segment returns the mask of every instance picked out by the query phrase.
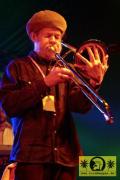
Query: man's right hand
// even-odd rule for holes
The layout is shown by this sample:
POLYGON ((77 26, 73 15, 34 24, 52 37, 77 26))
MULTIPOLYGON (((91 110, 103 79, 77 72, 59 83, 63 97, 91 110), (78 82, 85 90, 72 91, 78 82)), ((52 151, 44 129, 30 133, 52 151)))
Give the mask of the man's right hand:
POLYGON ((55 86, 57 84, 67 81, 71 80, 73 78, 73 74, 69 69, 65 68, 58 67, 54 67, 46 77, 44 78, 45 84, 49 87, 55 86))

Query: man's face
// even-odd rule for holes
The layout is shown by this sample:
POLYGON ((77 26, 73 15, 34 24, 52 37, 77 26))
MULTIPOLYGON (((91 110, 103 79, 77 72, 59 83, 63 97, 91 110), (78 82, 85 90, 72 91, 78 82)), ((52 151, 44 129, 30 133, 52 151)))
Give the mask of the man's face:
POLYGON ((46 59, 46 60, 55 59, 55 54, 51 49, 51 47, 53 47, 56 53, 60 53, 62 48, 61 45, 62 35, 61 31, 55 28, 43 28, 43 29, 38 32, 39 33, 34 33, 34 36, 33 40, 34 44, 34 49, 39 55, 40 56, 46 59))

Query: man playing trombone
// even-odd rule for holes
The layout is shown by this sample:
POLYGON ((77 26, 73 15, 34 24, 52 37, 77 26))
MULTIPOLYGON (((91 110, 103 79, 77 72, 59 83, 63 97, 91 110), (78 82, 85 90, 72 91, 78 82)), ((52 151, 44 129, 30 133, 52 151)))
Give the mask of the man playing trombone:
MULTIPOLYGON (((15 180, 58 180, 76 180, 76 167, 78 163, 78 159, 79 155, 82 155, 82 150, 79 143, 75 126, 70 112, 75 112, 86 113, 91 109, 92 105, 91 103, 81 90, 74 82, 74 75, 69 69, 64 66, 56 66, 56 54, 60 54, 62 50, 62 46, 61 43, 67 28, 67 23, 63 16, 56 12, 49 10, 44 10, 36 13, 30 18, 26 25, 27 33, 35 48, 26 57, 15 59, 9 63, 3 76, 1 85, 0 96, 2 107, 10 118, 13 126, 14 134, 14 141, 12 150, 10 156, 10 162, 17 162, 17 165, 15 173, 15 180)), ((108 59, 108 55, 105 55, 102 62, 101 61, 99 53, 96 47, 92 49, 88 47, 89 61, 79 53, 76 54, 77 58, 82 60, 83 63, 79 63, 79 66, 73 68, 79 69, 94 89, 99 88, 104 77, 106 71, 108 67, 107 63, 108 59)))

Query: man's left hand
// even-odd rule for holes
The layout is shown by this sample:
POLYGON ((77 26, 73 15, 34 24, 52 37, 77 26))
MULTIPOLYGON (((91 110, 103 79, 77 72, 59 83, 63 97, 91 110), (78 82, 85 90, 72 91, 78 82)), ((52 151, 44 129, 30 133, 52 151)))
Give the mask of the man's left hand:
POLYGON ((102 52, 102 58, 101 55, 100 56, 99 51, 97 47, 95 46, 91 47, 86 47, 87 52, 89 57, 89 60, 83 56, 78 52, 77 54, 76 52, 77 61, 79 61, 79 64, 75 64, 74 67, 76 67, 76 69, 80 71, 83 76, 88 79, 90 79, 91 86, 93 84, 101 84, 101 83, 103 80, 105 74, 108 68, 108 54, 104 54, 106 53, 102 52))

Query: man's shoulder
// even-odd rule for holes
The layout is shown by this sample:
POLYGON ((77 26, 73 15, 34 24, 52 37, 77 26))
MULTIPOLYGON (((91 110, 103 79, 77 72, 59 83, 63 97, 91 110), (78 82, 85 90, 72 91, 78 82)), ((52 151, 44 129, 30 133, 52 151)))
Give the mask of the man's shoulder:
POLYGON ((19 66, 24 65, 30 63, 30 60, 28 56, 24 56, 26 57, 19 57, 14 59, 10 59, 12 60, 7 64, 7 69, 9 69, 10 67, 10 69, 15 66, 19 66))
POLYGON ((29 59, 29 57, 27 56, 23 56, 25 57, 19 57, 11 60, 8 65, 15 64, 28 63, 29 59))
POLYGON ((7 65, 5 69, 5 73, 6 71, 8 75, 9 72, 14 72, 16 68, 16 70, 20 69, 20 67, 24 67, 25 66, 29 63, 30 63, 29 57, 27 56, 24 57, 16 58, 10 60, 10 61, 7 65))

